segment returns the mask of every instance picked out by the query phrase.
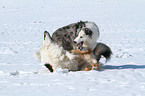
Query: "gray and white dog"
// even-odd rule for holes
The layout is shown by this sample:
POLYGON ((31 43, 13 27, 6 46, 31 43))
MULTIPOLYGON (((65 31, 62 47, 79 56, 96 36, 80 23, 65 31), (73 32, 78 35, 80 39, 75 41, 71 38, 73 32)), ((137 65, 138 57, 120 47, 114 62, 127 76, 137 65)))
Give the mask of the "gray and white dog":
POLYGON ((87 45, 87 47, 90 46, 93 53, 94 54, 97 61, 98 63, 101 57, 102 56, 104 56, 106 58, 106 62, 107 61, 111 58, 112 52, 110 48, 105 44, 101 43, 97 43, 96 45, 96 42, 99 37, 99 29, 97 25, 93 22, 83 21, 79 21, 81 22, 73 23, 58 29, 53 33, 52 38, 56 43, 62 46, 63 46, 64 49, 69 51, 74 49, 77 48, 81 50, 83 49, 85 43, 83 42, 76 42, 76 41, 74 42, 75 39, 79 37, 80 38, 82 38, 82 34, 83 32, 85 36, 89 36, 90 38, 94 38, 89 40, 92 40, 88 43, 92 45, 87 45))

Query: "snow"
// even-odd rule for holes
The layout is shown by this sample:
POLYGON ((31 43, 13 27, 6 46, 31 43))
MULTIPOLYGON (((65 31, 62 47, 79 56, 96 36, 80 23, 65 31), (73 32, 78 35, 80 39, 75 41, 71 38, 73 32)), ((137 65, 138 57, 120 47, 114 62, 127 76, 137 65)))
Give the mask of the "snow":
MULTIPOLYGON (((76 96, 145 96, 145 56, 145 11, 144 13, 145 5, 145 0, 60 0, 22 0, 0 0, 0 96, 38 96, 42 95, 45 96, 76 96), (34 59, 33 53, 39 49, 42 42, 42 35, 45 30, 49 31, 52 34, 56 29, 65 25, 79 21, 80 20, 86 20, 95 22, 99 27, 101 35, 100 36, 99 41, 104 43, 111 47, 113 54, 111 61, 104 65, 104 71, 94 71, 94 70, 86 72, 85 71, 73 72, 69 72, 66 70, 58 70, 57 72, 51 73, 41 64, 34 59)), ((101 61, 103 62, 106 60, 102 59, 101 61)))

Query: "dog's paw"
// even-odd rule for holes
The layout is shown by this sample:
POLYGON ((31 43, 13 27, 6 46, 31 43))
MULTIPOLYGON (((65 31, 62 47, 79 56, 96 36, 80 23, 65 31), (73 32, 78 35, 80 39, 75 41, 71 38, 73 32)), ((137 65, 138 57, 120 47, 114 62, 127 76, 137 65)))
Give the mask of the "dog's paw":
POLYGON ((78 56, 76 55, 71 54, 69 57, 70 60, 78 58, 78 56))
POLYGON ((68 52, 66 52, 67 57, 71 60, 74 59, 75 59, 79 56, 75 55, 74 55, 68 52))
POLYGON ((73 59, 76 59, 80 56, 77 55, 73 55, 73 59))
POLYGON ((103 70, 103 64, 101 63, 96 64, 92 65, 92 70, 99 70, 97 71, 101 70, 99 71, 103 70))
POLYGON ((92 65, 92 70, 98 70, 98 64, 97 63, 95 64, 92 65))

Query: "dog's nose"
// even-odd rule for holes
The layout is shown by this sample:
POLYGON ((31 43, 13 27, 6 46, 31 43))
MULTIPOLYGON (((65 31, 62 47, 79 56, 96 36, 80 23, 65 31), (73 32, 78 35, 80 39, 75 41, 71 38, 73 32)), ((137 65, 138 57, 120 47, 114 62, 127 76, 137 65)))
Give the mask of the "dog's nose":
POLYGON ((75 44, 78 42, 74 41, 74 45, 75 44))

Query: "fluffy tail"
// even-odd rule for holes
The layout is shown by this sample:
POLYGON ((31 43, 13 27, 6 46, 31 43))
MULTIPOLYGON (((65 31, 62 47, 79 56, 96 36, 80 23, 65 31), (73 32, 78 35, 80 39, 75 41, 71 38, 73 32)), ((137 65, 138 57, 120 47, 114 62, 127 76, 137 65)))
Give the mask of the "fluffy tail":
POLYGON ((41 58, 40 51, 38 51, 34 53, 35 58, 40 62, 41 62, 41 58))
POLYGON ((94 54, 98 57, 97 58, 98 63, 102 55, 106 58, 106 63, 109 59, 110 60, 112 54, 113 54, 110 48, 105 44, 101 43, 97 43, 97 44, 94 50, 93 49, 94 54))

